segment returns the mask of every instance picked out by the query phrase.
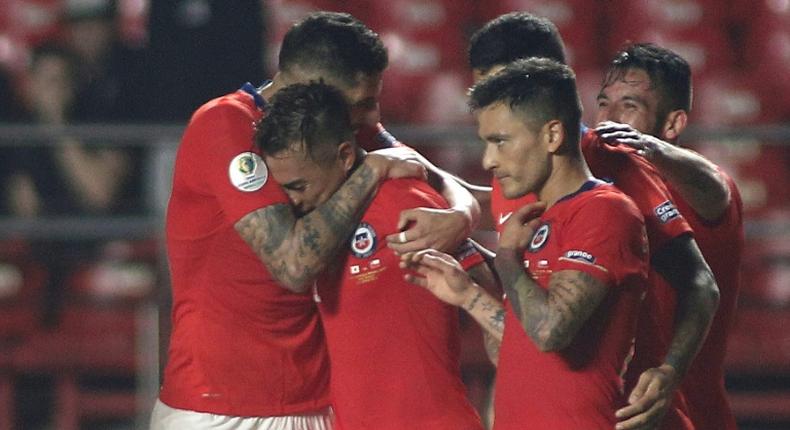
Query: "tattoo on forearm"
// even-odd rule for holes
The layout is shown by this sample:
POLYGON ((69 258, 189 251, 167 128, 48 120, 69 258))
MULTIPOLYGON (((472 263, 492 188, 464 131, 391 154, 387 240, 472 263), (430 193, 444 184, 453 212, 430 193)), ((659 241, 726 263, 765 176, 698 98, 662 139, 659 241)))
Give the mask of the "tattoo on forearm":
POLYGON ((678 311, 678 321, 665 362, 671 365, 681 377, 685 374, 702 345, 707 334, 709 325, 715 313, 715 304, 701 293, 688 297, 679 296, 678 311))
POLYGON ((514 252, 504 252, 500 250, 495 260, 496 268, 515 314, 521 323, 526 332, 541 349, 552 351, 561 349, 569 344, 603 299, 607 290, 603 283, 581 271, 562 271, 553 274, 549 281, 548 291, 541 288, 527 273, 523 267, 521 257, 514 252))
POLYGON ((308 283, 324 269, 344 244, 353 231, 371 199, 378 182, 371 168, 362 163, 338 191, 327 201, 309 214, 297 219, 289 206, 282 204, 265 207, 249 214, 236 223, 236 230, 241 236, 258 254, 273 276, 288 288, 303 291, 308 283))
POLYGON ((465 309, 469 312, 473 311, 477 303, 480 299, 482 296, 482 292, 478 291, 477 290, 476 294, 468 305, 465 306, 465 309))
POLYGON ((501 341, 487 332, 483 331, 484 341, 484 345, 488 356, 493 365, 496 366, 498 365, 499 351, 500 351, 501 341))

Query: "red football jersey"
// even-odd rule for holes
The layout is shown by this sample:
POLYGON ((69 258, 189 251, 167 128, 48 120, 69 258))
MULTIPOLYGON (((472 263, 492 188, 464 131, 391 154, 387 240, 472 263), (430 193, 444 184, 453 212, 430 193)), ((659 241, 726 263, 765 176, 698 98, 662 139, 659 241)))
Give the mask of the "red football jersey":
MULTIPOLYGON (((609 180, 632 199, 644 217, 652 256, 670 240, 693 231, 675 205, 662 177, 654 167, 632 149, 623 145, 611 146, 599 140, 593 129, 588 129, 582 137, 582 149, 586 160, 593 174, 597 177, 609 180)), ((634 357, 626 374, 626 389, 629 393, 636 384, 641 373, 647 369, 661 365, 668 351, 674 329, 674 319, 676 304, 676 291, 651 267, 649 275, 649 286, 639 318, 634 357)), ((667 430, 680 430, 693 428, 687 416, 688 412, 682 393, 677 391, 674 408, 670 409, 661 428, 667 430)))
POLYGON ((497 232, 500 233, 504 224, 512 213, 525 205, 536 201, 537 197, 533 194, 528 194, 519 198, 513 199, 508 199, 504 197, 499 182, 493 177, 491 184, 492 188, 490 204, 494 225, 497 232))
MULTIPOLYGON (((337 430, 356 430, 365 429, 388 430, 416 429, 449 430, 483 429, 473 407, 467 399, 459 368, 459 340, 458 309, 443 303, 427 291, 403 280, 404 271, 398 267, 399 258, 386 246, 385 236, 397 232, 398 214, 403 210, 418 207, 446 208, 447 204, 440 195, 423 182, 411 179, 384 181, 352 238, 349 255, 317 283, 317 299, 324 326, 331 360, 331 391, 337 430)), ((466 267, 483 261, 482 256, 467 245, 458 257, 466 267)))
POLYGON ((740 270, 744 239, 741 196, 733 180, 724 171, 718 171, 726 180, 730 190, 731 202, 721 219, 711 223, 700 218, 688 204, 674 189, 670 189, 680 211, 686 218, 694 230, 696 240, 716 279, 720 292, 719 306, 706 339, 699 353, 686 374, 682 386, 690 411, 690 416, 697 430, 736 430, 736 422, 728 401, 724 385, 724 360, 729 332, 735 316, 737 299, 740 288, 740 270))
POLYGON ((547 289, 552 274, 564 270, 582 271, 606 284, 611 291, 575 336, 571 344, 560 352, 541 352, 523 328, 507 301, 504 340, 501 347, 495 396, 495 430, 520 430, 526 428, 561 430, 593 429, 613 429, 616 422, 614 412, 625 404, 622 376, 632 351, 640 303, 646 287, 649 262, 646 234, 642 217, 632 202, 613 186, 594 180, 588 182, 577 192, 565 197, 549 208, 540 218, 540 223, 524 256, 525 268, 543 289, 547 289))
POLYGON ((253 142, 253 123, 263 115, 249 93, 241 90, 206 103, 194 114, 185 132, 176 158, 173 188, 167 214, 166 231, 173 295, 172 328, 168 360, 160 400, 174 408, 232 416, 276 416, 318 410, 328 406, 328 359, 318 313, 310 294, 295 294, 279 286, 253 251, 234 229, 234 224, 246 214, 268 205, 288 203, 288 198, 271 177, 253 142))

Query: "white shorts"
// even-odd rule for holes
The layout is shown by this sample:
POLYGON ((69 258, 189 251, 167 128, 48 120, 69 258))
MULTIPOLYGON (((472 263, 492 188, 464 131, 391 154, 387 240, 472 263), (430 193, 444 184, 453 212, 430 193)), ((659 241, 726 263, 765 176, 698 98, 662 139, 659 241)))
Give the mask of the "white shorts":
POLYGON ((172 408, 157 400, 152 412, 150 430, 245 430, 332 430, 331 422, 332 418, 330 409, 297 415, 266 417, 238 417, 213 414, 172 408))

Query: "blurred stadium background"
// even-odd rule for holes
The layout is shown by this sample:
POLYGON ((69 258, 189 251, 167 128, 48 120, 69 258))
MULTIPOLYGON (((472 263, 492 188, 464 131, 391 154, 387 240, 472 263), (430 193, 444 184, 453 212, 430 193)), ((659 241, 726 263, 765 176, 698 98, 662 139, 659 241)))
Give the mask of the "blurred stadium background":
MULTIPOLYGON (((736 179, 745 200, 747 240, 740 305, 728 352, 727 385, 742 429, 790 429, 790 121, 790 0, 168 0, 1 0, 0 5, 0 192, 4 204, 0 205, 0 429, 143 429, 158 387, 160 362, 164 359, 169 314, 167 270, 162 242, 163 218, 175 149, 190 113, 204 101, 234 90, 247 80, 258 84, 276 70, 278 43, 291 24, 313 9, 349 11, 379 33, 390 51, 390 66, 385 74, 382 101, 383 123, 401 140, 417 148, 441 167, 477 183, 489 182, 479 165, 480 148, 464 97, 471 80, 466 63, 467 37, 489 19, 511 10, 527 10, 550 19, 559 27, 577 74, 589 124, 606 61, 627 41, 652 41, 677 51, 693 65, 695 93, 691 128, 682 141, 722 166, 736 179), (73 74, 32 60, 53 41, 72 50, 73 74)), ((463 370, 472 400, 485 411, 492 374, 474 323, 465 322, 463 370)), ((481 232, 480 239, 490 242, 491 236, 481 232)))

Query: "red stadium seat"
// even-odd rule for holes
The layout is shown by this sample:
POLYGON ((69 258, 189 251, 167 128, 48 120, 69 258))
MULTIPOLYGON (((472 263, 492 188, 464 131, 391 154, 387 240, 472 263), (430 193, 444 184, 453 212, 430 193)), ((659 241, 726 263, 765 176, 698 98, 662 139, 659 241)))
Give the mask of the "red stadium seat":
POLYGON ((26 243, 13 241, 1 241, 0 246, 0 316, 0 387, 0 428, 14 428, 14 384, 15 370, 12 364, 13 352, 22 345, 32 333, 40 328, 43 318, 43 286, 46 279, 46 271, 29 257, 26 243))
POLYGON ((786 220, 790 219, 790 206, 783 211, 778 210, 771 214, 757 217, 753 216, 749 220, 751 234, 744 247, 749 251, 744 254, 742 270, 743 285, 740 300, 744 305, 763 306, 790 306, 790 230, 790 223, 786 220))
POLYGON ((755 80, 753 75, 747 73, 729 72, 728 71, 708 75, 703 78, 695 78, 695 85, 694 98, 691 116, 691 123, 708 126, 727 126, 750 125, 757 123, 770 123, 779 119, 778 105, 783 103, 783 100, 777 100, 770 94, 770 90, 755 80))
POLYGON ((424 89, 415 101, 417 103, 416 110, 415 122, 427 124, 474 124, 474 118, 469 109, 467 92, 472 83, 471 74, 465 69, 457 71, 446 71, 430 76, 424 83, 424 89))
POLYGON ((758 392, 741 392, 729 393, 729 398, 734 414, 741 420, 749 420, 774 423, 785 422, 790 422, 790 392, 756 391, 758 392))
POLYGON ((53 330, 38 332, 13 354, 13 365, 17 371, 28 374, 45 373, 54 376, 56 389, 55 422, 58 429, 78 429, 81 419, 134 418, 138 408, 137 395, 132 386, 141 365, 141 357, 137 348, 138 335, 144 322, 139 316, 141 306, 153 296, 157 279, 155 246, 146 242, 141 245, 118 243, 109 245, 100 260, 77 269, 68 282, 65 305, 58 324, 53 330), (107 391, 105 387, 89 387, 84 379, 120 378, 127 381, 121 389, 107 391))
MULTIPOLYGON (((430 46, 438 55, 438 67, 443 69, 452 68, 466 68, 466 56, 467 43, 465 31, 473 25, 473 2, 469 0, 441 0, 437 1, 419 0, 392 0, 385 2, 366 2, 365 10, 359 17, 371 28, 380 34, 397 33, 414 45, 426 47, 430 46)), ((408 56, 420 52, 406 52, 408 56)))
POLYGON ((729 375, 758 375, 787 374, 790 370, 790 331, 786 330, 790 322, 790 308, 770 308, 765 306, 749 307, 744 307, 739 308, 729 342, 726 360, 726 369, 729 375))
MULTIPOLYGON (((790 80, 785 78, 786 71, 790 69, 790 3, 785 1, 765 0, 760 0, 741 5, 740 10, 741 27, 744 35, 740 48, 742 52, 742 57, 752 74, 753 80, 766 88, 775 99, 786 101, 790 96, 790 80)), ((786 102, 777 106, 781 113, 781 119, 786 120, 790 118, 790 105, 786 102)))
POLYGON ((337 0, 271 0, 263 3, 268 20, 267 25, 267 55, 266 64, 269 70, 277 70, 278 64, 278 58, 281 42, 285 34, 292 25, 312 12, 323 10, 334 11, 340 10, 337 0))
POLYGON ((600 67, 606 57, 600 42, 601 19, 602 15, 600 5, 597 1, 581 0, 498 0, 492 1, 480 2, 478 15, 483 19, 481 24, 502 14, 515 11, 526 11, 547 18, 556 25, 565 43, 568 64, 575 68, 586 69, 600 67))
POLYGON ((714 0, 673 0, 669 1, 647 0, 628 1, 620 0, 607 3, 607 30, 608 58, 628 43, 650 42, 673 50, 688 61, 697 77, 724 67, 730 67, 734 64, 735 56, 726 31, 728 20, 727 9, 714 0))

